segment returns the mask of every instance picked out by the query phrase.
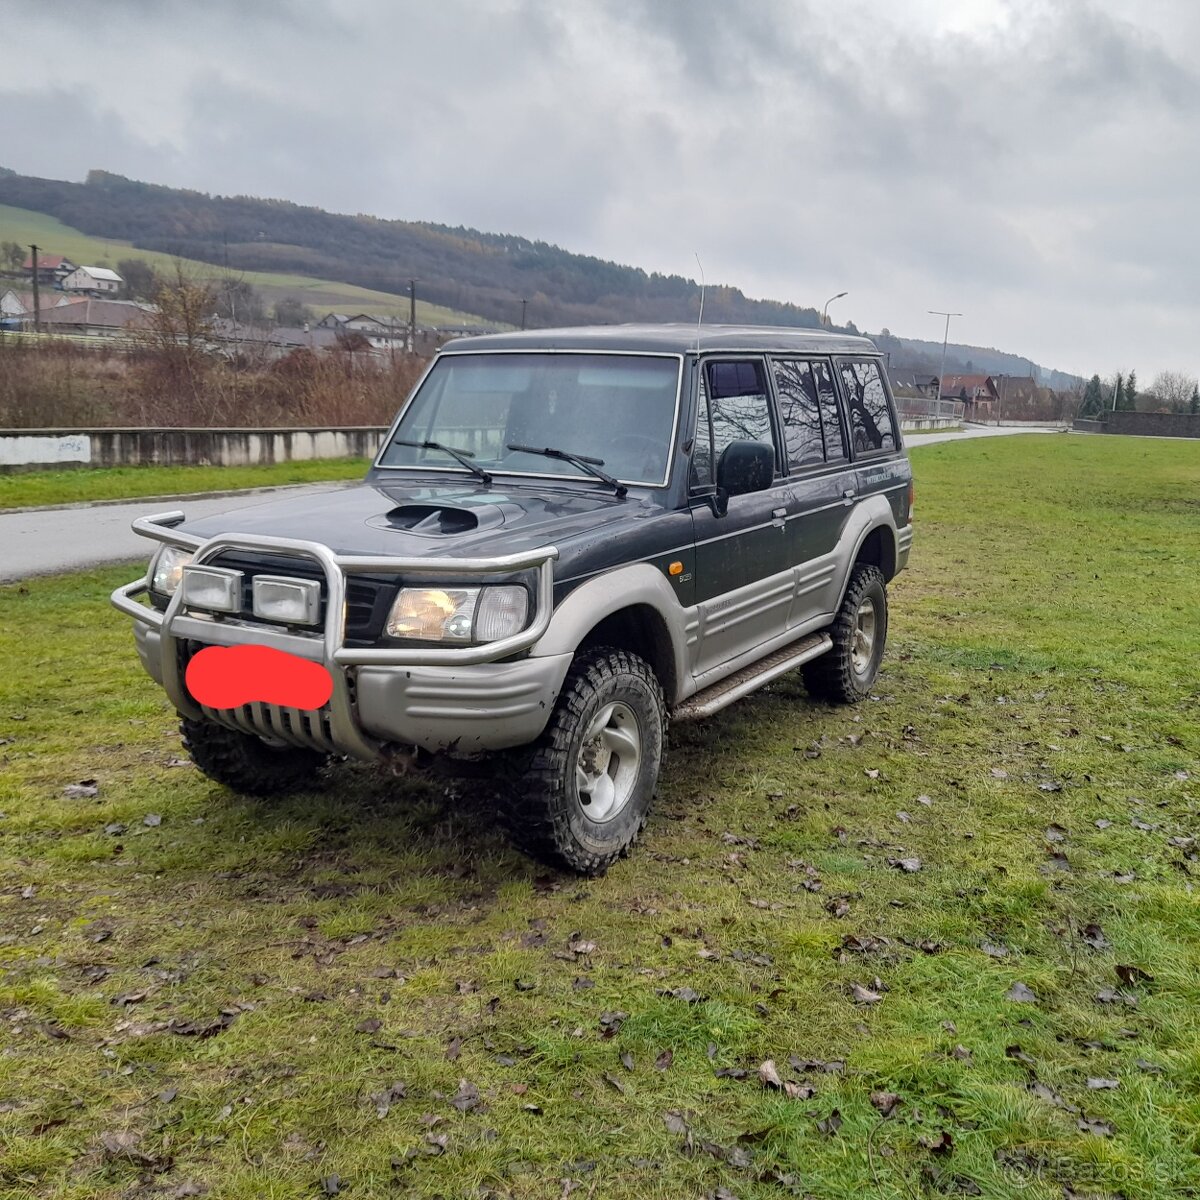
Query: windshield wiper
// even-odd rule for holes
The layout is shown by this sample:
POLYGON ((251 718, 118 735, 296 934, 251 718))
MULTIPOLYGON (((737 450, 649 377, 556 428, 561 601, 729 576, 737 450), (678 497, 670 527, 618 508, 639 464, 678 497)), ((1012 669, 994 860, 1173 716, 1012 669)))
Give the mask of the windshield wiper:
POLYGON ((447 446, 438 442, 428 440, 418 441, 395 439, 392 444, 408 447, 437 450, 449 455, 474 474, 486 485, 490 485, 492 481, 491 474, 470 460, 474 457, 472 452, 447 446))
POLYGON ((540 448, 519 444, 507 444, 507 450, 528 453, 568 462, 613 487, 618 498, 624 498, 629 490, 614 477, 599 469, 604 463, 603 459, 585 456, 560 449, 547 447, 540 448))

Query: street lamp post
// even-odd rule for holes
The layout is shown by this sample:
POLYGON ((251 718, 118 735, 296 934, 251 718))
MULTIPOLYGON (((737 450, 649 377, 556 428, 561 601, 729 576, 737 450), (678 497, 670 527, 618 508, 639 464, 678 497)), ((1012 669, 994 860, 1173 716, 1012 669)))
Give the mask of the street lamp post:
POLYGON ((845 297, 848 293, 846 290, 829 298, 824 304, 821 315, 821 327, 824 328, 827 323, 827 311, 829 304, 838 299, 845 297))
POLYGON ((945 325, 941 366, 938 379, 937 399, 939 406, 942 395, 942 382, 944 375, 948 338, 949 321, 953 317, 963 316, 960 312, 944 312, 940 310, 926 310, 932 315, 941 315, 945 317, 945 325))

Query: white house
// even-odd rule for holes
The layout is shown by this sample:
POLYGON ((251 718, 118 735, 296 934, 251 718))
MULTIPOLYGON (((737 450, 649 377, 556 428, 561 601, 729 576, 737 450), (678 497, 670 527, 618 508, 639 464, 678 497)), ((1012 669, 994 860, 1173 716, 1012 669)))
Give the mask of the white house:
POLYGON ((111 296, 118 294, 124 282, 123 278, 112 269, 90 266, 79 266, 62 280, 63 291, 82 293, 98 297, 111 296))

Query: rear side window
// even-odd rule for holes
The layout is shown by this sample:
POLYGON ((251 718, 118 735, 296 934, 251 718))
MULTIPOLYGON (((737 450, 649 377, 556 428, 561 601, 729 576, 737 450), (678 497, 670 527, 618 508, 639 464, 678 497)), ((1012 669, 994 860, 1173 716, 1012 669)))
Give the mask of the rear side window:
POLYGON ((845 458, 838 405, 829 365, 819 360, 776 360, 773 365, 788 456, 789 468, 793 470, 813 465, 840 461, 845 458))
POLYGON ((762 363, 752 360, 708 361, 701 376, 697 428, 692 459, 692 484, 700 487, 714 483, 722 452, 734 441, 751 441, 774 445, 766 380, 762 363))
POLYGON ((873 452, 895 450, 897 446, 895 427, 878 363, 871 360, 838 360, 845 389, 850 419, 850 434, 856 454, 868 454, 873 452))

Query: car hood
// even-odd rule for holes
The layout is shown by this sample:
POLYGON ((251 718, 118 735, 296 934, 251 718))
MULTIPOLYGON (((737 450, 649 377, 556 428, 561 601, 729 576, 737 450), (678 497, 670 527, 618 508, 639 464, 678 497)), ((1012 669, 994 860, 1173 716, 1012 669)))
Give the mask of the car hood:
POLYGON ((340 554, 389 555, 404 557, 467 557, 512 554, 549 545, 563 545, 597 530, 624 522, 632 522, 663 510, 653 500, 630 493, 623 501, 604 489, 565 488, 494 483, 490 488, 467 481, 450 484, 379 485, 363 484, 271 500, 183 523, 180 530, 206 539, 219 534, 246 534, 298 539, 320 543, 340 554))

